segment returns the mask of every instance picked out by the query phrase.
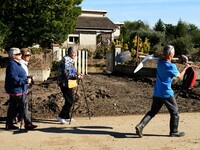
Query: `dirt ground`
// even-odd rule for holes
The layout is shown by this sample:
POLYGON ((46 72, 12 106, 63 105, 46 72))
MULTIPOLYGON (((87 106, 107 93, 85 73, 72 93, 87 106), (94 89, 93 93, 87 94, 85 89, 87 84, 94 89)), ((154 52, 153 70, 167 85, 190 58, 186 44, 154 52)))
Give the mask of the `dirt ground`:
MULTIPOLYGON (((63 99, 59 88, 56 83, 56 79, 52 77, 48 80, 42 83, 35 83, 32 88, 32 94, 29 95, 30 104, 34 124, 38 125, 37 129, 33 131, 4 131, 7 108, 6 101, 9 99, 3 88, 4 82, 0 82, 0 114, 1 118, 0 123, 0 149, 8 150, 13 149, 19 150, 23 149, 30 150, 48 150, 62 150, 66 149, 75 150, 79 149, 84 150, 91 150, 95 149, 102 150, 130 150, 134 149, 151 150, 172 150, 176 149, 181 150, 200 150, 200 140, 199 136, 200 132, 199 128, 200 124, 200 85, 198 81, 196 83, 193 90, 186 94, 181 93, 177 100, 181 117, 179 129, 186 132, 186 136, 179 138, 169 138, 169 116, 165 107, 163 107, 159 115, 156 116, 148 125, 144 130, 144 136, 142 139, 137 137, 134 127, 137 125, 143 116, 150 108, 152 100, 153 85, 156 79, 148 78, 140 78, 120 76, 104 74, 90 74, 85 76, 83 83, 80 81, 77 93, 75 90, 76 100, 73 117, 77 121, 70 124, 62 125, 55 120, 55 116, 60 112, 63 104, 63 99), (87 100, 88 108, 86 104, 85 95, 87 100), (87 118, 90 113, 91 119, 87 118)), ((176 93, 180 90, 181 82, 176 82, 172 85, 176 93)))
POLYGON ((143 131, 144 135, 143 138, 139 138, 135 133, 134 126, 139 122, 143 115, 133 115, 105 117, 92 117, 90 120, 86 117, 76 117, 76 121, 70 124, 62 125, 55 120, 45 119, 38 119, 34 120, 34 124, 36 124, 39 126, 33 131, 25 131, 23 128, 21 132, 19 130, 9 131, 4 131, 4 122, 0 122, 0 149, 3 150, 72 150, 200 150, 200 132, 199 128, 200 124, 200 113, 180 113, 180 125, 179 127, 180 131, 184 131, 187 134, 183 137, 169 137, 169 126, 168 128, 169 120, 169 114, 159 114, 147 125, 143 131))
MULTIPOLYGON (((155 79, 151 78, 141 78, 118 76, 114 75, 102 74, 89 74, 84 77, 83 82, 79 82, 78 90, 75 90, 76 100, 73 111, 73 117, 84 117, 90 115, 92 116, 90 117, 103 116, 134 115, 139 114, 144 114, 150 109, 152 98, 153 87, 155 79)), ((30 92, 29 96, 30 106, 32 114, 32 118, 51 119, 55 117, 60 111, 62 107, 64 100, 60 91, 60 89, 56 82, 56 78, 52 77, 46 81, 42 83, 35 83, 32 87, 32 95, 30 92)), ((181 93, 177 100, 180 112, 200 112, 200 85, 198 81, 197 81, 192 91, 186 93, 188 94, 181 93)), ((7 107, 5 104, 8 99, 8 96, 3 88, 4 84, 2 81, 0 84, 0 117, 6 117, 7 107)), ((176 94, 177 94, 180 89, 181 82, 177 82, 172 85, 176 94)), ((167 108, 163 107, 161 113, 167 112, 167 108)))

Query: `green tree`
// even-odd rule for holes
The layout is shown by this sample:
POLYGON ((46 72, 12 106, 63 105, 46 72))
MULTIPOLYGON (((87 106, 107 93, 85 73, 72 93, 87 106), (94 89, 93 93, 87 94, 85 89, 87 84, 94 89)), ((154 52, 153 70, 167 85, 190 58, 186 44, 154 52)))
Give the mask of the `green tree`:
POLYGON ((6 36, 10 34, 9 31, 10 31, 8 26, 7 26, 1 22, 0 23, 0 47, 3 47, 3 42, 6 37, 6 36))
POLYGON ((194 31, 199 30, 197 26, 193 24, 189 24, 188 27, 189 31, 194 31))
POLYGON ((194 36, 192 36, 192 40, 194 44, 195 49, 196 48, 200 48, 200 30, 195 30, 197 31, 193 31, 190 33, 194 36))
POLYGON ((145 30, 149 29, 149 25, 144 23, 143 21, 139 20, 137 21, 132 21, 134 22, 126 21, 124 22, 124 26, 122 27, 121 32, 120 38, 123 39, 124 42, 127 43, 131 40, 130 35, 134 32, 140 29, 145 29, 145 30))
POLYGON ((151 48, 150 46, 150 51, 153 52, 155 51, 154 46, 163 42, 164 38, 164 34, 160 32, 152 30, 153 29, 143 30, 145 29, 141 29, 139 30, 138 30, 132 33, 130 36, 131 40, 132 38, 133 40, 136 35, 140 35, 138 36, 143 40, 141 41, 145 41, 146 38, 148 38, 148 43, 149 41, 151 48))
POLYGON ((172 40, 175 39, 176 28, 177 27, 171 24, 165 24, 165 42, 164 40, 163 45, 169 44, 172 43, 172 40))
POLYGON ((160 18, 157 23, 156 23, 154 28, 152 28, 156 31, 164 32, 165 31, 165 27, 164 24, 160 18))
POLYGON ((200 29, 198 29, 198 27, 192 24, 189 24, 188 26, 189 30, 188 28, 189 32, 188 32, 192 39, 193 44, 194 42, 194 47, 196 48, 200 48, 200 29))
POLYGON ((175 34, 176 32, 176 37, 185 37, 188 33, 188 25, 184 22, 180 20, 179 20, 176 27, 176 31, 175 34))
POLYGON ((194 44, 193 44, 191 36, 187 35, 188 36, 176 38, 173 42, 172 44, 175 48, 176 52, 176 55, 185 54, 186 54, 190 53, 192 49, 194 46, 194 44))
POLYGON ((10 29, 10 33, 4 40, 4 46, 7 47, 15 46, 20 47, 30 46, 34 43, 38 43, 43 47, 49 47, 53 43, 61 43, 65 40, 69 33, 73 31, 75 26, 76 19, 81 13, 81 8, 79 6, 83 0, 11 0, 0 0, 0 7, 1 11, 0 16, 0 21, 10 29))

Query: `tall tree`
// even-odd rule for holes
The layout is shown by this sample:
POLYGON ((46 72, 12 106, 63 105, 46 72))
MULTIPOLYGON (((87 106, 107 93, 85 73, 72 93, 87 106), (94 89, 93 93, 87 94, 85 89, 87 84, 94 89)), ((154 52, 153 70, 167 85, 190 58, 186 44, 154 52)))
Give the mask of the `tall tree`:
POLYGON ((165 24, 165 40, 163 44, 163 45, 170 44, 171 44, 173 39, 175 39, 176 28, 177 27, 171 24, 165 24))
POLYGON ((43 47, 49 47, 51 43, 62 43, 67 37, 70 32, 73 31, 77 17, 81 14, 81 8, 79 6, 83 0, 11 0, 0 0, 0 7, 1 11, 0 16, 0 21, 10 29, 10 34, 5 38, 4 42, 4 46, 7 47, 15 46, 20 47, 30 46, 34 43, 38 43, 43 47))
POLYGON ((165 31, 165 27, 164 24, 160 18, 157 23, 156 23, 154 28, 152 28, 156 31, 164 32, 165 31))
POLYGON ((7 26, 1 22, 0 23, 0 48, 2 46, 3 42, 7 35, 8 36, 10 33, 9 34, 10 31, 8 26, 7 26))
POLYGON ((179 20, 176 27, 176 35, 177 39, 179 37, 185 37, 188 33, 188 25, 184 22, 180 20, 179 20))

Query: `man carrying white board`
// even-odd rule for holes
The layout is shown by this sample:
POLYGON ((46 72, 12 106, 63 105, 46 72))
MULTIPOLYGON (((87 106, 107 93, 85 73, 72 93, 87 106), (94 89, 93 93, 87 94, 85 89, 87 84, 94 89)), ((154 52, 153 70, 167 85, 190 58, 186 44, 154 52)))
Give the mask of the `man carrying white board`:
POLYGON ((173 59, 175 52, 174 48, 172 45, 168 45, 164 47, 163 52, 162 58, 158 60, 157 66, 157 70, 156 81, 154 87, 153 98, 153 102, 150 110, 144 117, 139 124, 135 127, 136 131, 136 135, 137 133, 141 138, 143 136, 142 132, 144 127, 148 124, 148 123, 159 111, 163 105, 164 104, 167 108, 170 114, 170 131, 169 135, 171 136, 180 137, 185 135, 184 132, 179 132, 178 130, 179 116, 177 103, 174 96, 174 92, 171 87, 171 83, 172 83, 174 77, 182 78, 184 75, 186 70, 189 66, 190 67, 187 63, 186 65, 182 72, 180 74, 175 64, 171 63, 172 58, 173 59))

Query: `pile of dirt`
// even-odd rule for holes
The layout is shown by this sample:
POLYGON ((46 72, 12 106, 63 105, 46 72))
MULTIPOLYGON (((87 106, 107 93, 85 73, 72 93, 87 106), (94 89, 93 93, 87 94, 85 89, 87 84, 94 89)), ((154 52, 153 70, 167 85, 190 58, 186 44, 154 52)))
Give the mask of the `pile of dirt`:
MULTIPOLYGON (((89 74, 84 77, 83 82, 80 82, 77 90, 75 90, 76 102, 74 106, 73 116, 88 117, 88 108, 90 113, 91 117, 96 116, 105 116, 128 115, 143 114, 147 112, 151 107, 153 87, 155 80, 154 78, 143 78, 125 77, 112 75, 100 74, 89 74)), ((56 82, 56 78, 51 77, 47 81, 40 83, 35 83, 32 88, 32 93, 29 94, 30 108, 32 108, 32 118, 53 118, 58 115, 63 105, 64 101, 59 87, 56 82)), ((200 112, 200 85, 197 81, 193 89, 188 93, 181 93, 177 100, 180 112, 200 112)), ((8 96, 5 92, 4 87, 4 82, 0 82, 0 117, 6 117, 7 109, 6 101, 8 100, 8 96)), ((180 89, 181 82, 177 82, 173 84, 173 88, 177 94, 180 89)), ((161 109, 161 113, 167 112, 166 106, 161 109)))

